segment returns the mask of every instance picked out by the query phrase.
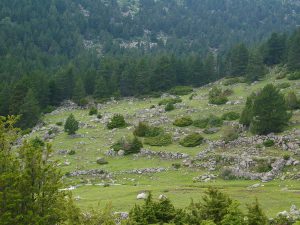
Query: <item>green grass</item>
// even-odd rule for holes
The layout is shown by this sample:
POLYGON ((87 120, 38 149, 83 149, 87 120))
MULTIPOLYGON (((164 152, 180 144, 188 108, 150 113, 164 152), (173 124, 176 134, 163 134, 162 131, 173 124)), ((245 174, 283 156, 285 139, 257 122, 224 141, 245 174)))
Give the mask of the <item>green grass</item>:
MULTIPOLYGON (((130 124, 128 128, 118 129, 114 132, 107 129, 105 124, 91 122, 96 116, 88 116, 89 110, 72 110, 54 115, 48 114, 43 117, 48 126, 64 120, 72 113, 78 121, 95 126, 95 128, 82 128, 77 132, 85 136, 80 138, 70 138, 66 133, 60 133, 52 142, 54 152, 52 158, 60 162, 62 173, 70 172, 75 170, 104 169, 114 174, 113 180, 104 182, 120 184, 108 187, 94 185, 82 186, 73 191, 74 197, 81 196, 77 203, 81 207, 86 209, 90 207, 104 207, 108 202, 112 202, 114 211, 127 211, 135 204, 141 202, 136 200, 136 195, 143 190, 152 191, 155 197, 163 193, 169 197, 176 207, 186 207, 192 198, 197 201, 200 199, 207 187, 211 185, 219 188, 233 198, 239 200, 243 206, 254 201, 256 196, 269 216, 274 216, 280 211, 289 209, 292 204, 300 205, 300 186, 299 181, 275 181, 264 184, 265 186, 250 191, 246 187, 259 182, 255 181, 226 181, 220 180, 210 183, 193 183, 192 178, 208 172, 200 169, 195 170, 184 168, 179 169, 178 171, 171 169, 173 163, 179 163, 183 160, 168 161, 155 158, 135 157, 131 156, 111 158, 105 156, 105 153, 115 141, 125 136, 132 136, 133 125, 138 123, 137 113, 143 109, 149 109, 151 105, 157 105, 161 98, 151 98, 144 100, 121 100, 116 103, 105 104, 99 113, 103 115, 119 113, 125 116, 126 122, 130 124), (136 175, 124 174, 118 175, 119 172, 135 169, 148 168, 156 168, 159 167, 169 168, 169 171, 155 174, 136 175), (77 154, 63 156, 56 153, 60 149, 75 150, 77 154), (108 162, 108 165, 98 165, 96 161, 98 157, 105 157, 108 162), (282 191, 286 186, 290 191, 282 191), (70 162, 70 165, 65 165, 64 162, 70 162)), ((287 82, 287 79, 275 80, 276 74, 272 71, 265 79, 253 85, 243 83, 224 87, 233 89, 233 94, 229 97, 229 101, 238 101, 242 104, 213 106, 208 104, 208 97, 209 87, 199 88, 193 93, 197 96, 191 101, 188 95, 181 97, 185 107, 173 111, 150 117, 148 122, 159 120, 160 115, 167 116, 170 122, 160 125, 171 135, 178 129, 186 135, 195 132, 200 132, 204 130, 192 126, 181 128, 175 127, 172 123, 177 117, 189 116, 193 119, 205 118, 212 114, 219 116, 226 112, 232 111, 241 112, 247 97, 251 92, 259 90, 269 83, 277 84, 287 82), (188 113, 192 109, 193 113, 188 113)), ((205 143, 197 147, 189 148, 181 147, 177 141, 170 145, 165 147, 154 147, 145 145, 144 148, 154 151, 180 152, 195 156, 209 145, 205 143)), ((65 186, 91 183, 95 184, 104 183, 100 179, 90 177, 65 178, 65 186)), ((261 156, 266 157, 282 156, 286 153, 273 147, 261 151, 261 156)), ((287 129, 300 128, 300 112, 296 110, 291 121, 295 123, 287 129)), ((216 154, 241 154, 243 149, 219 149, 216 154)), ((221 138, 224 126, 220 131, 213 135, 202 134, 205 139, 216 140, 221 138)), ((300 81, 293 81, 290 88, 284 89, 282 93, 287 93, 291 90, 300 90, 300 81)), ((35 135, 43 135, 46 131, 41 131, 35 135)), ((285 172, 289 173, 289 167, 285 172)))

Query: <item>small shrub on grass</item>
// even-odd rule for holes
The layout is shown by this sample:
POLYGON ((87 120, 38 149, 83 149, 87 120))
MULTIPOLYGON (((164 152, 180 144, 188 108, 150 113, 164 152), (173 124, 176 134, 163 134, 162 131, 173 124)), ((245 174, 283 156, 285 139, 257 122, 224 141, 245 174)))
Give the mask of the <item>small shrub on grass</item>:
POLYGON ((85 106, 89 103, 87 99, 85 98, 81 98, 78 103, 79 106, 85 106))
POLYGON ((117 114, 115 115, 114 115, 110 122, 107 124, 107 128, 110 129, 118 128, 122 128, 126 127, 126 123, 124 117, 122 115, 118 114, 117 114))
POLYGON ((72 113, 67 119, 65 124, 64 127, 65 132, 66 132, 70 135, 72 135, 76 133, 76 132, 79 128, 79 122, 77 121, 73 115, 72 113))
POLYGON ((235 176, 230 168, 223 168, 222 171, 221 171, 219 176, 223 179, 226 180, 235 180, 236 178, 236 176, 235 176))
POLYGON ((139 153, 141 149, 143 146, 142 142, 136 137, 132 138, 134 139, 129 139, 123 138, 118 141, 112 146, 110 147, 115 151, 124 150, 126 156, 127 155, 132 154, 139 153))
POLYGON ((181 103, 182 101, 182 99, 178 98, 166 98, 168 99, 163 99, 157 104, 160 105, 167 105, 168 103, 172 104, 181 103))
POLYGON ((217 87, 213 87, 211 91, 210 89, 209 96, 209 103, 211 104, 220 105, 225 104, 228 100, 228 99, 225 94, 222 90, 223 89, 221 89, 217 87))
POLYGON ((204 119, 200 119, 196 120, 193 122, 193 126, 194 126, 198 128, 202 128, 203 129, 207 127, 209 120, 208 118, 204 119))
POLYGON ((145 144, 152 146, 167 146, 171 144, 172 144, 172 139, 171 135, 167 134, 161 134, 155 137, 151 137, 145 138, 144 143, 145 144))
POLYGON ((292 74, 288 75, 287 79, 290 80, 299 80, 300 78, 300 72, 293 72, 295 73, 290 73, 292 74))
POLYGON ((277 81, 278 80, 286 78, 286 73, 280 72, 282 73, 279 73, 276 77, 277 81))
POLYGON ((155 105, 151 105, 150 108, 151 109, 153 109, 157 107, 155 105))
POLYGON ((282 83, 281 83, 276 86, 278 89, 285 89, 290 87, 292 85, 290 83, 286 82, 282 83))
POLYGON ((138 137, 155 137, 163 133, 163 132, 162 128, 156 127, 152 127, 148 125, 149 124, 143 122, 139 122, 138 126, 136 126, 134 131, 133 132, 134 135, 138 137))
POLYGON ((289 109, 292 110, 299 109, 300 107, 300 102, 297 97, 295 93, 293 92, 289 92, 286 97, 286 99, 285 97, 286 103, 289 109))
POLYGON ((223 120, 220 118, 216 116, 211 114, 208 119, 208 126, 211 127, 221 127, 223 124, 223 120))
POLYGON ((93 115, 97 115, 98 111, 96 107, 92 107, 89 111, 89 115, 92 116, 93 115))
POLYGON ((221 120, 226 120, 231 121, 236 120, 240 118, 240 114, 236 112, 231 111, 231 112, 224 113, 221 118, 223 119, 221 120))
POLYGON ((229 96, 233 94, 234 93, 232 89, 227 89, 223 91, 224 96, 229 96))
POLYGON ((167 103, 165 106, 165 111, 167 112, 171 111, 175 109, 175 107, 173 103, 167 103))
POLYGON ((179 96, 191 94, 189 93, 193 92, 193 88, 188 86, 177 86, 173 88, 168 91, 168 93, 172 94, 173 95, 179 95, 179 96))
POLYGON ((241 82, 241 79, 239 78, 228 78, 230 79, 226 79, 223 84, 225 86, 227 86, 239 83, 241 82))
POLYGON ((272 170, 272 168, 271 163, 266 160, 262 159, 258 159, 257 161, 256 159, 257 164, 255 168, 255 172, 262 173, 268 172, 272 170))
POLYGON ((284 154, 283 157, 284 160, 289 160, 290 159, 290 155, 288 154, 284 154))
POLYGON ((181 164, 179 163, 173 163, 172 166, 174 169, 179 169, 181 166, 181 164))
POLYGON ((266 147, 271 147, 275 145, 275 142, 274 141, 269 139, 269 140, 264 141, 263 145, 266 147))
POLYGON ((68 155, 75 155, 76 153, 76 151, 74 150, 70 150, 68 153, 68 155))
POLYGON ((63 124, 63 122, 59 121, 60 122, 56 122, 57 127, 58 126, 62 126, 63 124))
POLYGON ((223 137, 222 137, 226 144, 227 143, 231 141, 236 140, 239 136, 238 129, 234 127, 229 127, 229 126, 225 128, 223 133, 223 137))
POLYGON ((181 145, 185 147, 195 147, 201 144, 202 144, 204 138, 201 135, 197 133, 192 133, 194 134, 191 134, 187 136, 180 141, 180 145, 181 145))
POLYGON ((102 115, 100 114, 98 114, 97 117, 98 119, 102 119, 102 115))
POLYGON ((193 120, 189 117, 180 117, 182 118, 177 118, 173 123, 173 125, 180 127, 185 127, 189 126, 193 124, 193 120))

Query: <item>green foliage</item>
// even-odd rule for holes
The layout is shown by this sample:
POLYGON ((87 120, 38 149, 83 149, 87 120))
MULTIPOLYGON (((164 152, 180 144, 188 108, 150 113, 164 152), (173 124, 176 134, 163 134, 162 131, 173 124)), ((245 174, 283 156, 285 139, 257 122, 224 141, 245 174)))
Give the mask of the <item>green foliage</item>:
POLYGON ((295 93, 293 92, 289 92, 286 97, 285 99, 287 104, 287 107, 291 110, 299 109, 300 107, 300 102, 297 97, 295 93))
POLYGON ((240 118, 240 114, 236 112, 232 111, 230 112, 224 113, 221 118, 223 119, 221 120, 226 120, 231 121, 236 120, 240 118))
POLYGON ((242 82, 241 78, 237 77, 233 77, 235 78, 230 78, 225 80, 223 84, 225 86, 229 86, 234 84, 241 83, 242 82))
POLYGON ((174 104, 170 103, 167 103, 165 106, 165 110, 166 112, 173 111, 175 108, 174 104))
POLYGON ((283 95, 279 93, 279 91, 272 85, 270 84, 265 86, 261 92, 255 97, 251 111, 253 116, 251 122, 251 132, 259 134, 267 134, 273 132, 279 132, 283 130, 286 126, 291 116, 287 111, 286 103, 283 95))
POLYGON ((98 111, 96 107, 92 107, 89 111, 89 115, 92 116, 93 115, 97 115, 98 113, 98 111))
POLYGON ((219 176, 223 179, 226 180, 236 180, 237 178, 233 173, 231 169, 227 168, 223 168, 221 171, 219 176))
POLYGON ((262 173, 268 172, 272 170, 272 168, 271 164, 268 160, 262 159, 256 159, 257 166, 256 164, 255 168, 255 172, 262 173))
POLYGON ((189 117, 180 117, 182 118, 177 118, 173 123, 173 125, 180 127, 185 127, 189 126, 193 124, 193 120, 189 117))
POLYGON ((135 207, 131 210, 129 214, 131 223, 140 225, 155 224, 162 224, 171 222, 175 217, 176 215, 176 211, 169 199, 165 198, 157 202, 155 202, 154 203, 151 192, 149 194, 143 205, 139 206, 140 205, 135 205, 135 207))
POLYGON ((275 145, 275 142, 273 140, 269 139, 265 141, 264 140, 263 145, 266 147, 271 147, 275 145))
MULTIPOLYGON (((299 47, 300 39, 300 31, 298 28, 292 35, 290 38, 289 43, 288 54, 288 58, 287 65, 289 70, 292 71, 300 71, 300 64, 299 60, 300 56, 300 45, 299 47)), ((299 74, 298 77, 300 76, 299 74)))
POLYGON ((189 135, 184 138, 179 142, 180 144, 181 145, 185 147, 195 147, 201 144, 202 144, 203 139, 204 139, 201 135, 197 133, 194 133, 189 135))
POLYGON ((21 128, 29 128, 34 126, 38 122, 40 114, 40 108, 37 100, 32 89, 29 89, 24 99, 24 103, 21 105, 20 109, 21 119, 18 124, 21 128))
POLYGON ((263 63, 263 59, 259 51, 255 51, 250 54, 249 60, 246 71, 246 79, 251 82, 256 81, 262 78, 266 73, 267 72, 264 64, 263 63))
POLYGON ((63 122, 61 121, 57 122, 56 123, 57 126, 62 126, 63 124, 63 122))
POLYGON ((167 99, 163 99, 157 104, 159 105, 163 105, 172 104, 181 103, 182 101, 182 99, 180 98, 165 98, 167 99))
POLYGON ((125 154, 126 155, 139 153, 141 149, 143 146, 142 142, 136 137, 135 137, 132 139, 122 138, 118 141, 112 146, 110 147, 115 151, 124 150, 125 154))
POLYGON ((143 122, 139 122, 138 126, 136 126, 134 131, 133 132, 134 135, 140 137, 155 137, 163 133, 163 129, 162 128, 149 126, 148 124, 143 122))
POLYGON ((228 126, 228 127, 225 128, 223 132, 222 139, 227 143, 231 141, 236 140, 239 136, 238 130, 237 128, 228 126))
POLYGON ((194 126, 198 128, 202 128, 203 129, 207 127, 209 120, 208 118, 204 119, 200 119, 194 120, 193 125, 194 126))
POLYGON ((122 128, 126 127, 126 123, 124 118, 123 116, 119 114, 115 114, 108 124, 107 123, 107 128, 110 129, 118 128, 122 128))
POLYGON ((248 210, 247 217, 247 224, 250 225, 267 225, 268 223, 268 219, 264 213, 263 212, 257 200, 252 204, 247 206, 248 210))
POLYGON ((276 86, 278 89, 285 89, 290 87, 292 85, 290 83, 286 82, 282 83, 281 83, 276 86))
POLYGON ((14 117, 0 118, 0 145, 2 146, 0 150, 0 162, 1 166, 0 171, 0 224, 63 224, 68 222, 76 224, 75 219, 64 212, 77 211, 68 193, 60 190, 63 186, 60 172, 55 161, 49 160, 52 150, 50 144, 46 145, 39 139, 34 139, 30 141, 25 141, 21 147, 16 148, 12 152, 12 145, 18 136, 17 130, 13 127, 17 119, 14 117))
POLYGON ((223 120, 220 118, 212 114, 208 117, 208 126, 211 127, 221 127, 223 124, 223 120))
POLYGON ((217 87, 214 87, 210 90, 209 95, 209 103, 211 104, 220 105, 225 104, 228 100, 225 93, 221 89, 217 87))
POLYGON ((253 118, 253 107, 255 96, 255 94, 253 94, 249 96, 246 101, 246 104, 242 112, 240 119, 240 123, 246 126, 250 126, 251 123, 253 118))
POLYGON ((288 154, 284 154, 283 157, 284 160, 288 160, 292 157, 288 154))
POLYGON ((167 134, 161 134, 155 137, 151 137, 145 138, 144 143, 145 144, 152 146, 167 146, 171 144, 172 144, 172 139, 171 135, 167 134))
POLYGON ((239 208, 239 202, 238 204, 235 200, 228 208, 227 214, 224 217, 221 222, 222 225, 246 225, 244 218, 244 216, 242 212, 239 208))
POLYGON ((64 127, 64 131, 68 133, 70 135, 72 135, 76 133, 76 132, 79 128, 79 123, 75 118, 73 115, 74 114, 70 114, 65 123, 64 127))
POLYGON ((97 114, 97 118, 100 119, 102 119, 102 114, 98 113, 100 114, 97 114))
POLYGON ((68 155, 75 155, 76 153, 76 151, 74 150, 70 150, 68 153, 68 155))
POLYGON ((188 86, 177 86, 173 88, 168 91, 170 94, 175 95, 179 95, 179 96, 191 94, 189 93, 193 92, 193 88, 188 86))
POLYGON ((295 72, 290 74, 287 76, 288 81, 289 80, 299 80, 300 78, 300 72, 295 72))
POLYGON ((231 50, 229 58, 230 63, 228 64, 230 65, 229 74, 233 76, 243 76, 247 73, 247 69, 249 58, 249 53, 247 47, 243 44, 239 44, 235 46, 231 49, 231 50))

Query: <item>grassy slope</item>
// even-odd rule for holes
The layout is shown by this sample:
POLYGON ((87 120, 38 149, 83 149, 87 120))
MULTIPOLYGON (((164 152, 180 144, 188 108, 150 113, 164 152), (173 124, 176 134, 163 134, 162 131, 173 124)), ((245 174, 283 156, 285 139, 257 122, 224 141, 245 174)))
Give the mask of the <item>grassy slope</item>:
MULTIPOLYGON (((300 184, 296 181, 275 181, 268 183, 263 187, 253 190, 247 190, 248 186, 258 182, 256 181, 228 181, 218 180, 210 184, 193 183, 192 178, 204 173, 204 171, 183 168, 177 171, 171 170, 162 173, 146 175, 117 175, 114 180, 117 185, 106 187, 95 185, 82 186, 74 190, 74 196, 80 196, 79 206, 86 208, 91 206, 102 207, 107 203, 111 201, 115 210, 120 211, 127 211, 137 202, 135 198, 138 193, 145 190, 151 190, 155 196, 164 193, 174 202, 175 206, 182 207, 187 206, 192 198, 196 200, 200 199, 203 192, 208 185, 217 186, 244 205, 253 201, 257 197, 266 210, 269 216, 274 216, 278 211, 287 209, 293 204, 300 206, 300 184)), ((101 157, 108 150, 111 143, 121 137, 130 135, 132 128, 118 129, 115 134, 108 131, 103 124, 90 122, 95 117, 90 117, 87 110, 76 110, 55 115, 46 115, 44 119, 48 125, 64 120, 72 112, 78 120, 95 126, 95 128, 79 129, 78 134, 84 134, 83 138, 72 139, 62 132, 53 140, 53 147, 55 151, 61 149, 76 150, 76 154, 72 156, 60 156, 54 153, 53 158, 63 161, 70 161, 70 166, 61 166, 62 172, 100 168, 113 172, 141 168, 164 167, 169 169, 174 161, 164 161, 157 158, 152 159, 142 158, 136 159, 132 156, 121 158, 107 158, 109 164, 102 166, 95 163, 97 157, 101 157)), ((244 104, 236 105, 208 106, 207 96, 209 88, 196 89, 195 93, 202 99, 189 100, 189 96, 182 97, 184 103, 190 108, 198 110, 190 115, 194 118, 202 118, 212 113, 219 115, 227 111, 241 111, 244 104)), ((149 108, 152 104, 157 104, 160 99, 149 99, 145 100, 137 100, 131 103, 123 99, 117 104, 110 104, 99 113, 119 113, 129 116, 128 123, 138 123, 133 115, 139 110, 149 108)), ((287 82, 286 78, 277 81, 273 70, 264 80, 254 85, 238 84, 223 88, 231 88, 235 91, 229 100, 240 100, 244 102, 250 93, 261 88, 268 83, 278 83, 287 82)), ((194 156, 206 147, 182 148, 177 142, 167 147, 144 147, 153 150, 158 151, 183 152, 194 156)), ((90 183, 97 184, 102 182, 93 178, 84 177, 80 178, 66 179, 66 185, 90 183)), ((166 114, 172 121, 178 116, 187 114, 186 109, 178 109, 166 114)), ((292 89, 298 94, 300 90, 300 81, 290 81, 292 87, 283 91, 287 92, 292 89)), ((212 135, 203 135, 209 139, 219 139, 222 132, 212 135)), ((300 121, 300 113, 296 112, 291 120, 300 121)), ((187 133, 198 130, 196 128, 191 127, 182 129, 187 133)), ((164 125, 165 130, 173 130, 174 126, 170 123, 164 125)), ((268 150, 276 155, 281 155, 282 151, 272 149, 268 150)), ((296 124, 289 128, 290 129, 300 126, 296 124)))

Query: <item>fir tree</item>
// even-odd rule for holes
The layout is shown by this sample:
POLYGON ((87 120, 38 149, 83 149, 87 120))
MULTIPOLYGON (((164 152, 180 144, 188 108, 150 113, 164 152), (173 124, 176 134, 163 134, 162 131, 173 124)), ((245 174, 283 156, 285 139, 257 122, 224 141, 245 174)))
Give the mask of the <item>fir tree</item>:
POLYGON ((284 58, 284 54, 286 49, 285 42, 285 38, 276 33, 273 33, 269 39, 266 44, 266 47, 264 61, 266 64, 270 66, 278 64, 282 62, 284 58))
POLYGON ((262 57, 257 50, 256 52, 251 53, 249 57, 249 60, 246 73, 246 79, 251 82, 256 81, 263 77, 263 76, 266 72, 265 66, 264 66, 262 57))
POLYGON ((239 44, 233 48, 230 57, 230 75, 235 76, 241 76, 245 75, 247 71, 247 67, 249 58, 249 53, 247 47, 243 44, 239 44))
POLYGON ((73 98, 74 102, 75 102, 80 105, 81 103, 81 102, 85 96, 86 95, 84 85, 82 80, 80 79, 82 78, 78 78, 76 81, 75 86, 73 92, 73 98))
POLYGON ((256 94, 253 94, 247 98, 245 107, 244 108, 241 114, 240 121, 240 123, 246 126, 250 126, 251 123, 253 118, 253 106, 255 95, 256 94))
POLYGON ((267 134, 273 132, 278 132, 282 131, 287 124, 290 118, 290 114, 287 112, 287 108, 285 100, 283 95, 279 93, 279 90, 271 84, 264 86, 263 90, 254 98, 252 113, 253 111, 253 117, 251 123, 251 132, 259 134, 267 134))
POLYGON ((79 128, 79 124, 78 122, 73 115, 72 113, 67 119, 65 124, 64 127, 65 132, 66 132, 70 135, 72 135, 76 133, 76 132, 79 128))
POLYGON ((108 96, 109 92, 108 91, 107 83, 103 77, 102 76, 100 77, 96 80, 96 83, 94 93, 94 97, 98 99, 104 98, 108 96))
POLYGON ((37 100, 32 90, 33 89, 29 89, 24 99, 24 103, 21 105, 20 109, 21 119, 19 123, 17 124, 19 124, 21 128, 28 128, 32 127, 38 122, 40 115, 40 108, 37 100))
POLYGON ((290 40, 289 46, 288 57, 288 61, 287 66, 288 64, 288 69, 292 71, 300 70, 300 29, 293 34, 290 40))
POLYGON ((256 202, 251 205, 248 205, 247 221, 247 225, 267 225, 268 223, 268 219, 264 213, 263 212, 259 205, 257 199, 256 202))

